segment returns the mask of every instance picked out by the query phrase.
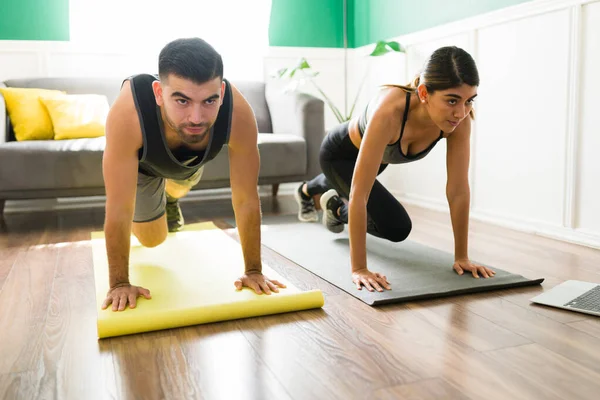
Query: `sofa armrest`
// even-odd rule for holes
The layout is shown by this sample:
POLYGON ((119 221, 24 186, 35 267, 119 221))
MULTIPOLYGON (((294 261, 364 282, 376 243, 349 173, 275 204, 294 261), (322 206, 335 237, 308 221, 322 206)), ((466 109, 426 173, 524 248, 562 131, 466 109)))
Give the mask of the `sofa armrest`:
POLYGON ((305 179, 311 179, 321 173, 321 169, 319 159, 320 147, 325 135, 325 124, 324 101, 310 94, 294 92, 286 93, 279 92, 267 94, 267 103, 270 111, 273 130, 273 134, 283 133, 286 134, 293 134, 304 138, 307 146, 307 169, 305 179))
MULTIPOLYGON (((0 144, 9 141, 9 135, 7 123, 7 118, 8 118, 6 110, 6 104, 3 97, 0 93, 0 144)), ((6 87, 5 83, 0 82, 0 87, 6 87)))

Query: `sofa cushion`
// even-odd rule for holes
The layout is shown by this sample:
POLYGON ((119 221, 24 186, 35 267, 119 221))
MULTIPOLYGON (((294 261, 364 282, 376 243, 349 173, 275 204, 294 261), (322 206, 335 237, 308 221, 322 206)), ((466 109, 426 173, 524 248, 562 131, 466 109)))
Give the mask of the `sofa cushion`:
MULTIPOLYGON (((306 143, 303 138, 289 134, 259 134, 258 142, 258 146, 260 154, 260 177, 276 177, 304 175, 307 167, 306 152, 306 143)), ((229 180, 229 164, 227 148, 224 148, 215 159, 206 165, 202 181, 213 180, 229 180)))
POLYGON ((0 93, 3 97, 6 104, 7 113, 13 126, 16 139, 20 141, 27 140, 48 140, 53 139, 54 135, 52 120, 47 110, 39 99, 43 96, 50 98, 64 94, 64 92, 54 90, 27 88, 0 88, 0 93))
POLYGON ((67 95, 51 98, 40 96, 40 100, 44 105, 51 119, 54 132, 54 139, 58 140, 101 137, 105 135, 105 129, 106 121, 109 110, 109 106, 106 95, 86 94, 84 95, 67 95))
POLYGON ((95 188, 104 186, 102 174, 102 157, 105 144, 105 137, 89 139, 77 139, 56 141, 52 140, 9 142, 0 145, 0 159, 2 163, 0 169, 0 191, 44 189, 95 188))

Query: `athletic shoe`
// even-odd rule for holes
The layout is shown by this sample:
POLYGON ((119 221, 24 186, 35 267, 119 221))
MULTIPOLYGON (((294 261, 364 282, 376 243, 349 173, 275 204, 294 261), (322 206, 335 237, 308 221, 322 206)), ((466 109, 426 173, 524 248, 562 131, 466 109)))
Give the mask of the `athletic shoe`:
POLYGON ((313 198, 306 199, 301 191, 304 184, 303 182, 298 189, 294 193, 294 197, 297 203, 299 208, 298 215, 298 219, 303 222, 318 222, 318 215, 313 198))
POLYGON ((328 230, 334 233, 341 233, 344 229, 344 223, 339 218, 337 212, 340 207, 344 205, 344 203, 335 189, 331 189, 323 194, 320 199, 320 205, 324 212, 322 222, 328 230))
POLYGON ((173 201, 167 201, 166 208, 167 219, 168 227, 169 232, 176 232, 182 229, 184 225, 184 220, 182 212, 177 199, 173 201))

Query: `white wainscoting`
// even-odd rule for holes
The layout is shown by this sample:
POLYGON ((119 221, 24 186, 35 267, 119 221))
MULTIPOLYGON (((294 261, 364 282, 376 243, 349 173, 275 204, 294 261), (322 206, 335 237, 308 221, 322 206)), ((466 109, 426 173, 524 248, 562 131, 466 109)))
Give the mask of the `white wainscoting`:
POLYGON ((582 6, 581 35, 582 39, 580 45, 581 63, 577 72, 580 77, 580 89, 578 101, 578 127, 575 156, 575 186, 574 217, 575 225, 580 231, 595 235, 600 234, 600 99, 599 95, 600 87, 600 36, 600 1, 582 6))

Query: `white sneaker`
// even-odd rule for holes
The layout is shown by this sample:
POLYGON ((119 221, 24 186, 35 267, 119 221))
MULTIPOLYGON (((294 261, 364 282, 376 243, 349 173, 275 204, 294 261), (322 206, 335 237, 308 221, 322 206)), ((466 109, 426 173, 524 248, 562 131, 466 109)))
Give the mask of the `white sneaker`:
POLYGON ((320 199, 320 204, 323 211, 323 217, 322 221, 326 228, 330 231, 334 233, 339 233, 343 232, 344 228, 344 224, 337 215, 337 209, 344 204, 342 200, 335 189, 331 189, 323 194, 320 199))

